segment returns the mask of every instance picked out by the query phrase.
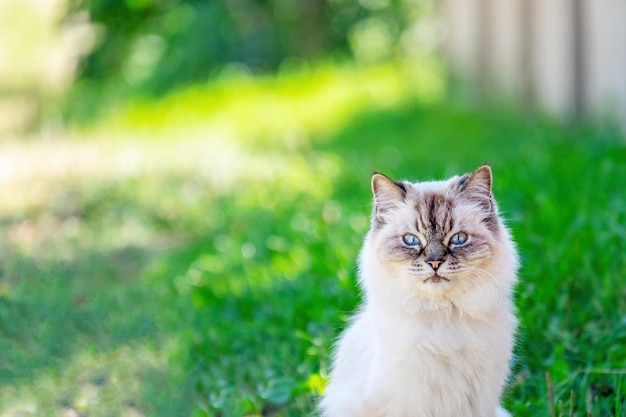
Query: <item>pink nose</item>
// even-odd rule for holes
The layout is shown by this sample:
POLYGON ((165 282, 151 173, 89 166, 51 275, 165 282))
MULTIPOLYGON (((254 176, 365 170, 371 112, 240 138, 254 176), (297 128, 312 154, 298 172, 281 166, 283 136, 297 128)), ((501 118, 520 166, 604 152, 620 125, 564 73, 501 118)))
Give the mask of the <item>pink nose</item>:
POLYGON ((434 261, 427 261, 427 262, 433 269, 433 270, 437 271, 439 268, 442 262, 437 260, 432 260, 434 261))

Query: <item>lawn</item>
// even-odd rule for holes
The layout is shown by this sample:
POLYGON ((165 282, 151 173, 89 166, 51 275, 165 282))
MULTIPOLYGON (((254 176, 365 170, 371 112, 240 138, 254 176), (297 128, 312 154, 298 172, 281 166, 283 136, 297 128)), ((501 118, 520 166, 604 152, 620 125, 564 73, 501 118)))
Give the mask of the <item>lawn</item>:
POLYGON ((377 170, 398 179, 424 180, 466 172, 487 161, 493 167, 495 195, 519 246, 523 264, 516 299, 521 320, 516 364, 504 401, 515 416, 621 416, 626 414, 626 138, 610 127, 588 125, 569 128, 544 117, 524 117, 507 109, 470 106, 445 97, 435 64, 413 68, 392 65, 373 69, 325 68, 275 77, 224 79, 173 94, 157 102, 139 102, 117 109, 96 124, 48 141, 0 141, 0 260, 0 416, 304 416, 310 414, 327 378, 331 345, 359 301, 354 264, 370 219, 370 174, 377 170))

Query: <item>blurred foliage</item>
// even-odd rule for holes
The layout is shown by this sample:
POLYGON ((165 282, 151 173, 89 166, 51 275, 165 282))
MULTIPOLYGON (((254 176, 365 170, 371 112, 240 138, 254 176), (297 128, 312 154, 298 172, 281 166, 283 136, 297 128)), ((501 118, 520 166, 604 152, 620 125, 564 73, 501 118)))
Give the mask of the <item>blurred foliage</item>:
POLYGON ((415 31, 419 18, 433 6, 429 0, 129 0, 122 1, 102 0, 76 0, 75 7, 89 12, 92 22, 97 26, 98 41, 93 51, 82 64, 80 79, 69 99, 70 117, 88 117, 95 108, 73 105, 71 101, 114 102, 118 99, 135 95, 158 95, 184 85, 202 83, 221 74, 287 71, 306 67, 312 62, 353 59, 368 63, 376 62, 419 49, 420 39, 428 38, 423 24, 415 31))

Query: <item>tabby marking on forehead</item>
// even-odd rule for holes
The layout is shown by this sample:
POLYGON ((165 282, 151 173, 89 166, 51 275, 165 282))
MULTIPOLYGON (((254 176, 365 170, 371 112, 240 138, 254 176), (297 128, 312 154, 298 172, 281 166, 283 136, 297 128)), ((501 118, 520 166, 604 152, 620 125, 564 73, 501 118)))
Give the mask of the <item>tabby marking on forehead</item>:
POLYGON ((418 230, 424 232, 430 232, 432 236, 446 234, 452 229, 452 212, 453 202, 440 194, 432 192, 428 192, 419 198, 416 204, 418 230))

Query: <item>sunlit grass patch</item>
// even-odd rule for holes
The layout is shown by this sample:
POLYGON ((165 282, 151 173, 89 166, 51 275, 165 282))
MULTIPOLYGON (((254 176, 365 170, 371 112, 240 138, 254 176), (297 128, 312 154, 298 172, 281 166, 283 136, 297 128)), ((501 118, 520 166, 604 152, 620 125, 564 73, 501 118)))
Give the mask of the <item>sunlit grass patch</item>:
POLYGON ((304 72, 294 72, 275 77, 253 77, 241 74, 212 81, 205 86, 196 86, 170 95, 157 103, 151 102, 140 102, 132 105, 104 120, 107 129, 121 129, 126 132, 142 132, 146 135, 173 135, 182 140, 188 132, 202 129, 206 136, 217 135, 227 140, 246 141, 249 145, 255 142, 298 141, 298 135, 329 134, 335 132, 355 115, 365 110, 389 108, 408 100, 417 98, 424 102, 431 102, 441 99, 444 91, 443 74, 436 61, 431 58, 425 58, 419 62, 396 62, 373 67, 343 66, 320 66, 304 72))

